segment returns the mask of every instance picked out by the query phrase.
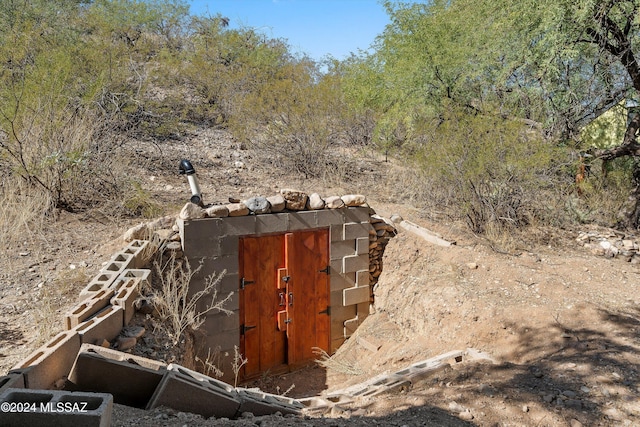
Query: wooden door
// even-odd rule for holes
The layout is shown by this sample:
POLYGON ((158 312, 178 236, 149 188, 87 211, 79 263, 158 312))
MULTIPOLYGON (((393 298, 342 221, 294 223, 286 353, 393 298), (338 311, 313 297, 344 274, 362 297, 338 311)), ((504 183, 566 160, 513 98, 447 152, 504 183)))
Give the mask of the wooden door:
POLYGON ((329 231, 325 229, 259 237, 247 237, 240 239, 240 317, 241 327, 240 352, 248 360, 242 372, 242 378, 250 378, 266 371, 286 365, 293 367, 304 364, 316 358, 313 347, 329 350, 330 327, 329 294, 329 231))
POLYGON ((287 361, 290 366, 300 365, 317 358, 313 351, 314 346, 329 351, 330 329, 329 294, 329 276, 328 272, 329 258, 329 231, 325 229, 292 233, 285 235, 285 257, 287 270, 290 277, 286 285, 287 307, 288 320, 286 327, 288 348, 287 355, 287 361))
POLYGON ((240 239, 240 300, 240 352, 247 360, 242 377, 248 378, 282 365, 286 365, 286 333, 277 329, 276 316, 282 304, 276 284, 278 270, 284 266, 284 235, 259 237, 248 237, 240 239))

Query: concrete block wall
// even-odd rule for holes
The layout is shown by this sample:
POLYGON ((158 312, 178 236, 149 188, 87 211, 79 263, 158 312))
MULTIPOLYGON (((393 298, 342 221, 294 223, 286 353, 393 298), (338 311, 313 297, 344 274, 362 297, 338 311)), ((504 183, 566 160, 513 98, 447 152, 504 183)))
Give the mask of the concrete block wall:
POLYGON ((205 347, 233 355, 234 347, 240 345, 238 290, 239 286, 239 241, 242 236, 257 236, 315 229, 330 229, 331 352, 335 351, 368 315, 372 292, 369 271, 369 237, 376 232, 370 223, 370 208, 366 206, 329 209, 221 218, 209 218, 177 221, 184 254, 192 266, 202 265, 200 271, 193 277, 189 292, 196 292, 204 288, 204 279, 210 275, 226 271, 218 288, 219 296, 223 297, 232 292, 236 293, 225 307, 233 312, 232 316, 213 312, 208 314, 204 328, 207 334, 205 347))
POLYGON ((104 393, 94 393, 20 389, 8 389, 0 394, 0 404, 11 405, 29 406, 29 411, 0 411, 0 426, 25 426, 38 427, 71 425, 82 427, 109 427, 111 423, 113 400, 111 395, 104 393))

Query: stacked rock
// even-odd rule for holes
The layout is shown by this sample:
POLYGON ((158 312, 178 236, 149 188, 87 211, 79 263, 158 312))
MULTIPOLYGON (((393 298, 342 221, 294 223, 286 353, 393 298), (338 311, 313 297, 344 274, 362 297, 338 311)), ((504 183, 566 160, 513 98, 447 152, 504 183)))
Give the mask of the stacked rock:
POLYGON ((374 228, 370 231, 369 240, 369 255, 370 265, 369 269, 370 277, 370 284, 372 287, 378 282, 378 278, 381 274, 383 269, 383 257, 385 248, 390 239, 397 234, 397 230, 392 222, 374 213, 370 218, 370 222, 374 228))
POLYGON ((622 233, 612 231, 610 232, 598 232, 592 231, 590 232, 581 232, 576 239, 578 243, 582 244, 585 249, 589 250, 592 254, 612 258, 621 258, 628 262, 635 264, 640 264, 640 250, 638 240, 632 235, 626 235, 622 233))
POLYGON ((362 195, 331 196, 323 199, 319 194, 315 193, 309 195, 301 191, 289 189, 282 189, 279 194, 268 197, 257 196, 241 201, 234 199, 229 204, 211 205, 203 208, 190 202, 183 207, 179 215, 179 219, 188 220, 207 218, 216 218, 277 213, 288 211, 298 211, 328 209, 337 209, 347 206, 366 206, 366 198, 362 195))

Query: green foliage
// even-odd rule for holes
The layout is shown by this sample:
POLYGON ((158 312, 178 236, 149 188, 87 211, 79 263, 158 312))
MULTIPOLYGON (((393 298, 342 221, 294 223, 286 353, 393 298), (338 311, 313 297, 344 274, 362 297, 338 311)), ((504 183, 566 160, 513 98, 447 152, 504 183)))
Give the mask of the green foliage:
POLYGON ((444 120, 440 123, 424 123, 421 130, 422 136, 415 150, 426 179, 425 184, 430 190, 431 201, 448 210, 451 215, 463 217, 474 232, 483 232, 488 225, 506 227, 525 225, 543 216, 540 195, 554 189, 554 162, 559 153, 555 148, 530 132, 520 123, 490 116, 473 116, 452 108, 444 112, 444 120))
POLYGON ((143 189, 139 182, 134 181, 130 181, 127 190, 123 196, 123 206, 126 212, 133 216, 140 216, 146 218, 154 218, 160 216, 163 212, 162 208, 158 203, 154 202, 149 192, 143 189))

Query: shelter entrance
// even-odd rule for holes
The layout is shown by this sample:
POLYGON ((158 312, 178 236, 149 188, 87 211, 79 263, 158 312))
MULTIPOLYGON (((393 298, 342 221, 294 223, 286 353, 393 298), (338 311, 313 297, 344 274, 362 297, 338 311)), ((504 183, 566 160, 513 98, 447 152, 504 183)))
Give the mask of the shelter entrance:
POLYGON ((276 371, 302 365, 315 359, 314 346, 329 353, 331 321, 330 317, 329 254, 329 229, 318 229, 257 237, 241 237, 239 243, 239 262, 240 284, 239 294, 240 334, 240 352, 247 360, 242 373, 242 379, 251 378, 269 370, 276 371))

